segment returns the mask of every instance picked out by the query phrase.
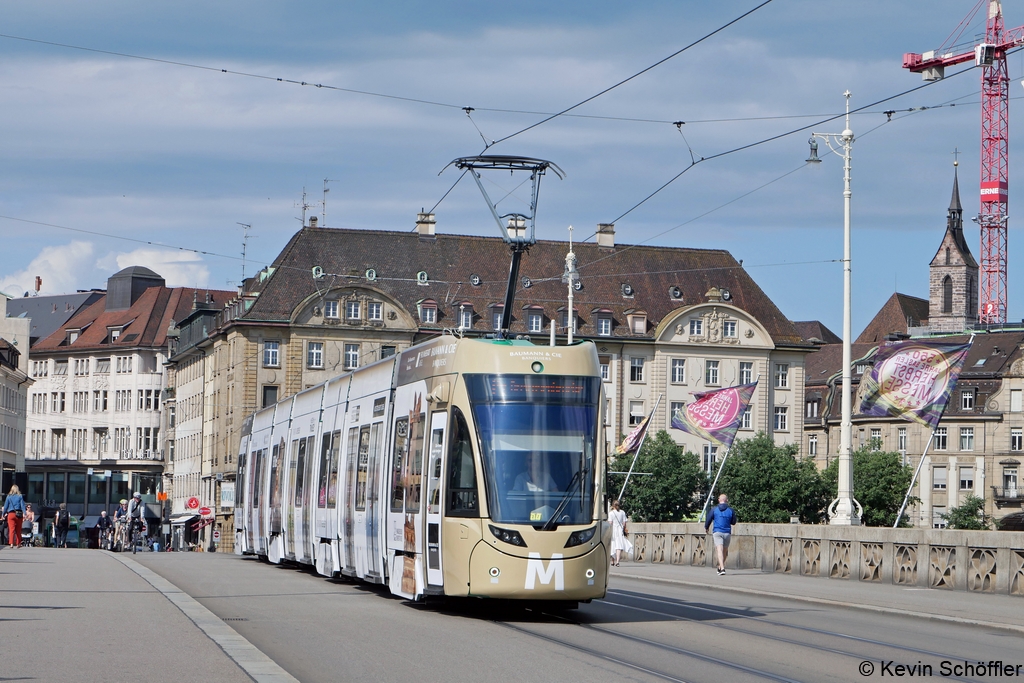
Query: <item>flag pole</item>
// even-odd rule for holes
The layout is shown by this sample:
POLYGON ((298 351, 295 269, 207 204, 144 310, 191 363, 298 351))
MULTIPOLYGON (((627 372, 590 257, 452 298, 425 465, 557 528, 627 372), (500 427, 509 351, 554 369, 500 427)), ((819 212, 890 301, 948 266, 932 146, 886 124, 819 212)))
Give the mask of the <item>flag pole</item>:
POLYGON ((718 481, 723 469, 726 460, 731 451, 731 444, 730 448, 725 451, 714 480, 709 490, 709 494, 707 499, 705 502, 697 522, 704 522, 706 517, 706 512, 713 496, 718 481))
POLYGON ((912 480, 896 518, 893 528, 898 528, 899 523, 906 508, 913 489, 923 466, 927 453, 935 436, 935 430, 934 427, 914 474, 912 480))
POLYGON ((640 442, 637 447, 630 467, 627 473, 622 487, 619 494, 618 499, 621 503, 624 492, 634 468, 642 447, 650 430, 650 422, 653 421, 653 417, 657 410, 663 394, 660 394, 652 411, 648 419, 648 423, 641 438, 640 442))

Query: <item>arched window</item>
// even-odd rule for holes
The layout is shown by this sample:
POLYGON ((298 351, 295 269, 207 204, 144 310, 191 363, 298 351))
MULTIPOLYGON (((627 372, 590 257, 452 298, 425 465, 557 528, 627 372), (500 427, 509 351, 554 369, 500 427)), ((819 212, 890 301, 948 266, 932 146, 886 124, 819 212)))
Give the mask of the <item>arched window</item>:
POLYGON ((953 283, 951 278, 948 274, 944 279, 942 285, 943 289, 942 298, 942 312, 946 314, 952 313, 953 307, 953 283))
POLYGON ((951 252, 949 247, 946 247, 945 252, 945 265, 950 265, 951 261, 951 257, 950 256, 951 252))

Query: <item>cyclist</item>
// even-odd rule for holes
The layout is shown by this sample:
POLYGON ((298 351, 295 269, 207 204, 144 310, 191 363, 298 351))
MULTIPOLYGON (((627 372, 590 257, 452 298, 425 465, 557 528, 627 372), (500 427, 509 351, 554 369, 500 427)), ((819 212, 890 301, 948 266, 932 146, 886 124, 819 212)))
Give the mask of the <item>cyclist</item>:
POLYGON ((110 537, 113 527, 113 522, 108 515, 106 510, 103 510, 95 526, 99 530, 98 537, 98 544, 101 549, 109 549, 110 545, 110 537))
POLYGON ((114 514, 115 530, 114 549, 118 551, 122 551, 126 548, 128 541, 127 535, 128 517, 128 499, 120 499, 119 505, 114 514))
POLYGON ((130 522, 128 537, 132 545, 134 553, 136 547, 135 532, 143 533, 145 530, 145 522, 144 517, 145 505, 142 500, 140 492, 135 492, 132 500, 128 506, 128 515, 130 522))

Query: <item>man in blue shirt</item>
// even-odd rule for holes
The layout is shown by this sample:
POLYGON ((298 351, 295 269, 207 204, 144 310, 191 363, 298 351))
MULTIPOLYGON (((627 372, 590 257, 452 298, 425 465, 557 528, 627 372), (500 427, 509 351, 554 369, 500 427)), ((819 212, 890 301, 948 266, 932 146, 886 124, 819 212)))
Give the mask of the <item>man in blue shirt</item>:
POLYGON ((717 570, 719 575, 725 575, 725 567, 731 536, 731 528, 736 522, 736 513, 728 504, 728 496, 722 493, 719 497, 719 504, 712 509, 705 522, 705 532, 713 526, 713 536, 717 558, 717 570))

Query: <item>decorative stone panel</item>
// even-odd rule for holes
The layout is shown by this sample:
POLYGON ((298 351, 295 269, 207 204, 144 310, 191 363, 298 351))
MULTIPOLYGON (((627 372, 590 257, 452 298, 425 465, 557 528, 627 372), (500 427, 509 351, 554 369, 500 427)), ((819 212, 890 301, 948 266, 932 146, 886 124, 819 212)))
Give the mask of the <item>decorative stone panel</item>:
POLYGON ((671 537, 671 564, 683 564, 685 557, 685 540, 686 536, 682 534, 673 534, 671 537))
POLYGON ((829 556, 830 567, 829 574, 830 578, 848 579, 851 573, 850 566, 850 541, 830 541, 830 551, 829 556))
POLYGON ((633 562, 645 562, 647 558, 647 534, 634 534, 633 562))
POLYGON ((917 545, 901 545, 897 544, 894 548, 894 559, 893 582, 899 585, 916 585, 917 581, 917 545))
POLYGON ((1011 554, 1011 575, 1009 592, 1013 595, 1024 595, 1024 551, 1018 550, 1014 550, 1011 554))
POLYGON ((968 590, 986 592, 994 592, 995 588, 997 571, 996 564, 996 553, 995 549, 975 548, 969 548, 970 559, 967 578, 968 590))
POLYGON ((776 537, 774 540, 775 558, 775 572, 788 573, 792 573, 793 564, 792 549, 793 539, 776 537))
POLYGON ((693 535, 693 546, 691 550, 691 559, 690 564, 693 566, 705 566, 707 557, 706 550, 706 535, 693 535))
POLYGON ((666 538, 664 533, 659 534, 653 534, 653 542, 651 552, 651 561, 654 563, 664 563, 665 559, 665 548, 666 538))
POLYGON ((881 574, 883 551, 883 545, 880 543, 868 543, 861 542, 860 581, 881 582, 881 574))
POLYGON ((938 546, 932 545, 930 551, 929 585, 934 588, 953 589, 956 569, 956 551, 954 547, 948 546, 938 546))
POLYGON ((818 576, 820 572, 820 540, 816 539, 803 539, 802 544, 802 555, 801 574, 806 575, 818 576))

